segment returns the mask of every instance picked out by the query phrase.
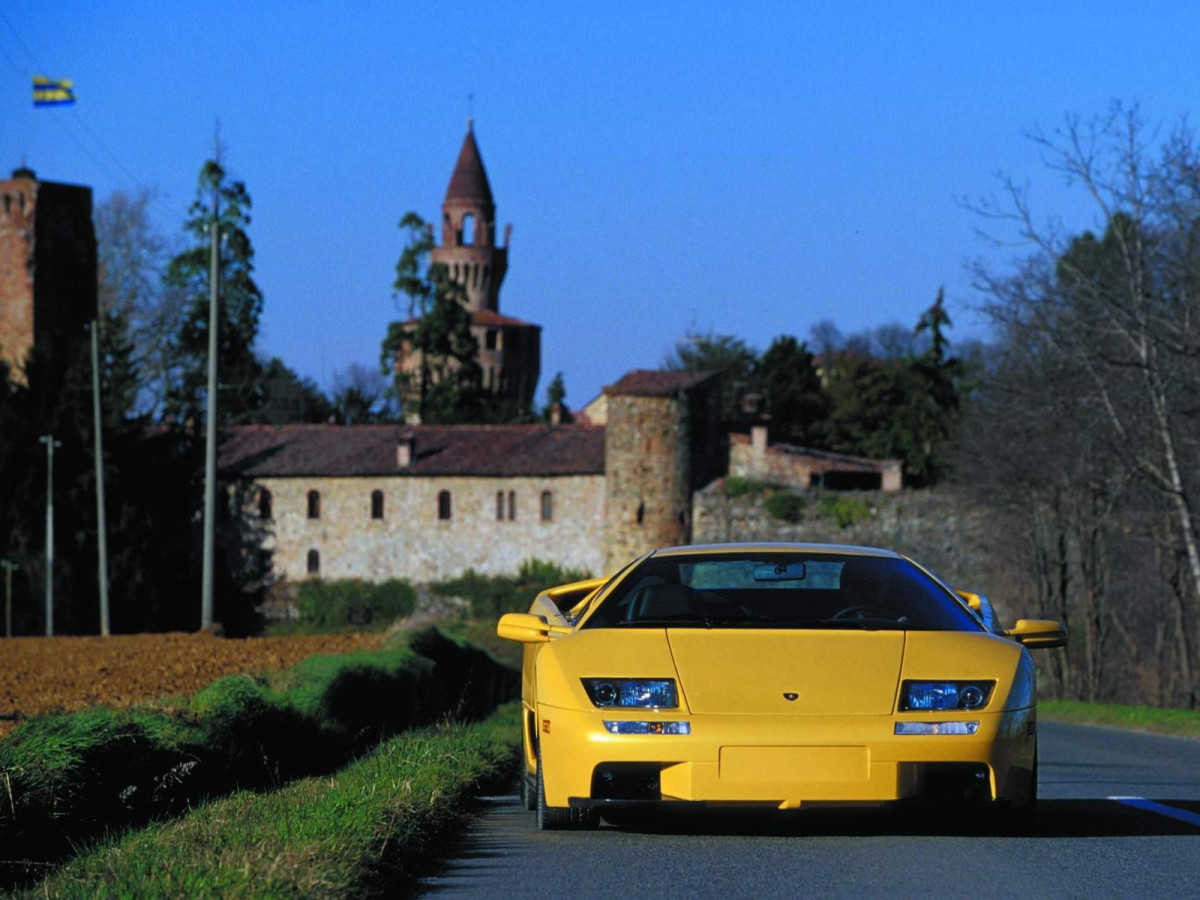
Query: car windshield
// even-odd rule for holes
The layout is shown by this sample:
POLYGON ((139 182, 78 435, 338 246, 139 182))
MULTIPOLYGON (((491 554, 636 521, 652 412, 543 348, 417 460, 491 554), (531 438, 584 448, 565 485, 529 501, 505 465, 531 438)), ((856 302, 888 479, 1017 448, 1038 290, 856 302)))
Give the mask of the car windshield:
POLYGON ((982 631, 982 627, 947 590, 911 563, 901 558, 829 553, 772 553, 714 554, 710 553, 651 557, 629 573, 583 624, 582 628, 653 627, 693 627, 869 629, 982 631))

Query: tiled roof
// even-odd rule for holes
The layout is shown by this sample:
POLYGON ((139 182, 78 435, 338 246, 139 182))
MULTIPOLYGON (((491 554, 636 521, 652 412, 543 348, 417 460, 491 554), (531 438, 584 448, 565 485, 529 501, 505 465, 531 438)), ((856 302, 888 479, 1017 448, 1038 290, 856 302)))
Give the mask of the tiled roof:
MULTIPOLYGON (((812 448, 784 443, 771 443, 767 448, 766 453, 805 457, 825 463, 829 468, 845 471, 881 472, 901 465, 899 460, 877 460, 824 449, 812 448)), ((747 444, 751 442, 751 438, 745 434, 736 433, 728 435, 732 443, 747 444)))
POLYGON ((597 426, 525 424, 519 425, 340 425, 241 426, 222 430, 218 464, 223 475, 239 477, 289 476, 543 476, 597 474, 604 473, 604 429, 597 426), (415 439, 415 460, 403 469, 397 462, 398 443, 407 439, 415 439))
MULTIPOLYGON (((541 326, 513 317, 502 314, 495 311, 482 309, 471 311, 470 321, 472 325, 495 327, 519 327, 540 329, 541 326)), ((402 326, 414 326, 420 321, 420 317, 407 319, 403 322, 402 326)))
POLYGON ((492 205, 493 198, 487 177, 475 139, 472 126, 468 122, 468 130, 449 183, 445 199, 449 201, 455 199, 481 202, 492 205))
POLYGON ((711 373, 697 373, 651 370, 631 370, 616 383, 604 388, 604 393, 610 395, 666 397, 688 390, 714 377, 711 373))

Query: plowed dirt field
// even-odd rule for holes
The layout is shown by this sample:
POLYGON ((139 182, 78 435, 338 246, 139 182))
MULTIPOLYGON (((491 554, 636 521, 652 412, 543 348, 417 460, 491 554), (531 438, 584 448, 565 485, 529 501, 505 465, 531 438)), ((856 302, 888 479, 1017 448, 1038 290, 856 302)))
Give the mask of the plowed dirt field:
POLYGON ((71 710, 93 705, 123 707, 143 703, 168 695, 193 693, 223 675, 246 671, 265 671, 283 668, 313 654, 346 652, 354 649, 379 647, 383 634, 350 635, 314 635, 237 639, 225 639, 206 634, 171 633, 98 637, 27 637, 0 640, 0 738, 23 718, 42 713, 71 710))

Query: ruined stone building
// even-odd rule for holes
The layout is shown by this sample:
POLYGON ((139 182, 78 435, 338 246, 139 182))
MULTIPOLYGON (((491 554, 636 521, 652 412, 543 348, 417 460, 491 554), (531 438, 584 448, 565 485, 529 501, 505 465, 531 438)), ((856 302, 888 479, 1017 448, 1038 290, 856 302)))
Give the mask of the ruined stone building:
POLYGON ((86 324, 95 317, 97 298, 96 245, 92 214, 92 191, 87 187, 38 180, 33 171, 22 166, 8 180, 0 180, 0 360, 8 364, 16 380, 24 381, 26 364, 35 349, 51 369, 64 370, 86 334, 86 324))
MULTIPOLYGON (((451 280, 462 288, 462 301, 471 313, 471 332, 476 342, 483 389, 500 400, 507 400, 525 408, 531 408, 540 372, 540 326, 500 313, 499 293, 507 268, 511 225, 505 227, 503 245, 497 245, 496 208, 471 121, 450 178, 442 208, 440 243, 431 251, 431 263, 444 265, 451 280)), ((412 386, 407 410, 417 409, 423 360, 421 351, 407 341, 397 361, 397 369, 409 377, 412 386)), ((402 324, 409 335, 419 320, 413 319, 402 324)))

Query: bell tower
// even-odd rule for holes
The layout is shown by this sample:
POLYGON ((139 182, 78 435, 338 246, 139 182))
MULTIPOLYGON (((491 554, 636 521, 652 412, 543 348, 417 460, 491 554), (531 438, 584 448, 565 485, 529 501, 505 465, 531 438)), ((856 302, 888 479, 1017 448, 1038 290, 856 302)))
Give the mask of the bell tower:
POLYGON ((467 132, 450 179, 442 208, 441 243, 431 251, 431 262, 445 264, 451 279, 463 286, 467 307, 473 311, 486 310, 498 312, 500 287, 507 269, 508 243, 511 226, 506 227, 503 246, 496 246, 495 204, 473 131, 473 123, 469 118, 467 132))

